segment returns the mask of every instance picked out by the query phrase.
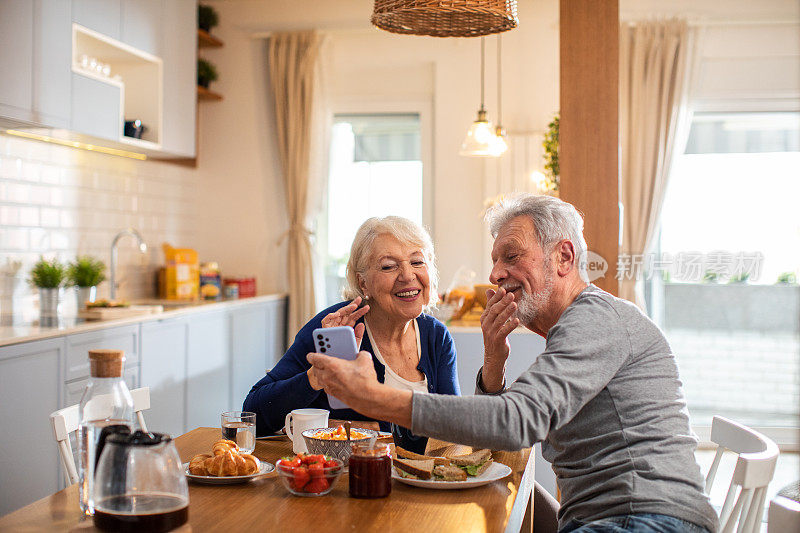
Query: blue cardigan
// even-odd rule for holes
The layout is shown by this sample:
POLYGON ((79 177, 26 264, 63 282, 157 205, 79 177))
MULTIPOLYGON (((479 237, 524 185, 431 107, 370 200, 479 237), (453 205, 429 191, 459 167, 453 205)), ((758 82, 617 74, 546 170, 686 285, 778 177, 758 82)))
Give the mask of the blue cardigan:
MULTIPOLYGON (((350 409, 331 410, 325 390, 316 391, 310 385, 306 371, 311 367, 306 358, 307 354, 316 351, 312 336, 313 330, 320 327, 323 318, 330 313, 336 311, 351 302, 340 302, 321 312, 312 319, 298 332, 292 345, 273 369, 253 386, 243 404, 243 410, 257 413, 257 435, 271 434, 283 427, 286 415, 294 409, 311 407, 330 410, 330 418, 352 420, 372 420, 350 409)), ((417 369, 427 377, 429 392, 443 394, 459 395, 455 346, 452 338, 445 326, 433 317, 421 313, 417 320, 420 335, 421 357, 417 369)), ((428 438, 413 435, 409 430, 380 420, 381 430, 393 432, 396 443, 402 447, 418 453, 424 453, 428 438)), ((385 368, 375 357, 369 337, 365 332, 360 349, 373 355, 373 362, 378 380, 384 382, 385 368)))

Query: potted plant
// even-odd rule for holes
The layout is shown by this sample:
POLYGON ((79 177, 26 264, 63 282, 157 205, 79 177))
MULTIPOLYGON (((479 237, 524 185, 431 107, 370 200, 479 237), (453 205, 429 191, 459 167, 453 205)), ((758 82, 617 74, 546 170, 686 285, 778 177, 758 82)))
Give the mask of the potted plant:
POLYGON ((219 22, 219 18, 217 13, 213 7, 208 5, 198 5, 198 27, 205 32, 210 32, 213 27, 217 26, 219 22))
POLYGON ((68 266, 67 275, 70 284, 76 288, 77 305, 78 309, 83 308, 87 302, 94 302, 96 298, 97 287, 101 282, 105 280, 105 264, 99 260, 87 255, 88 256, 78 256, 75 261, 68 266))
POLYGON ((218 74, 216 69, 213 64, 203 59, 198 59, 197 70, 197 84, 207 89, 210 83, 218 79, 218 74))
POLYGON ((33 267, 29 280, 32 285, 39 288, 40 300, 40 321, 42 326, 53 326, 58 325, 58 320, 63 286, 66 280, 66 269, 56 258, 49 261, 40 256, 40 260, 33 267))

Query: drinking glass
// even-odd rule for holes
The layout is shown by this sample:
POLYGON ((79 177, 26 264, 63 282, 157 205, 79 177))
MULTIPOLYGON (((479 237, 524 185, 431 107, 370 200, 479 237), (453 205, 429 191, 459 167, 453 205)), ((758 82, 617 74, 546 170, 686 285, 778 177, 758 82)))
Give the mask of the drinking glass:
POLYGON ((241 453, 251 454, 255 448, 256 426, 256 414, 252 412, 247 412, 234 411, 230 412, 223 412, 221 416, 221 425, 223 438, 236 442, 239 448, 241 453))

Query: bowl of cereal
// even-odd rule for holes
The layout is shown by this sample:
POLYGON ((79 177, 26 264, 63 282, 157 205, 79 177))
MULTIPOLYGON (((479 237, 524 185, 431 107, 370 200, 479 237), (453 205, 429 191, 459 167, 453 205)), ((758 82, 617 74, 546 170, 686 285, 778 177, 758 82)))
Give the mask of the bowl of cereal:
POLYGON ((349 458, 352 452, 350 444, 355 443, 373 443, 378 436, 378 432, 373 430, 362 428, 351 428, 350 433, 350 441, 348 442, 344 427, 341 425, 335 428, 322 428, 305 430, 302 434, 308 450, 309 454, 321 454, 340 459, 346 466, 349 462, 349 458))

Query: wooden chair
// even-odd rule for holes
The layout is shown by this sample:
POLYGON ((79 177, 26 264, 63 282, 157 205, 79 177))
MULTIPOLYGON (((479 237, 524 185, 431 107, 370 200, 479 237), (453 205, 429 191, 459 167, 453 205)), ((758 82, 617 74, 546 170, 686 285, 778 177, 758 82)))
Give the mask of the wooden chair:
POLYGON ((712 423, 711 440, 718 445, 715 457, 706 478, 705 491, 709 494, 723 454, 726 449, 738 454, 730 486, 720 513, 720 533, 732 533, 738 521, 738 533, 756 533, 760 530, 766 495, 766 489, 774 474, 779 451, 775 443, 760 433, 742 425, 722 417, 715 416, 712 423))
MULTIPOLYGON (((58 448, 67 483, 72 484, 77 483, 79 479, 70 442, 70 435, 76 432, 80 424, 79 413, 79 405, 76 404, 54 412, 50 416, 50 421, 58 448)), ((139 427, 145 432, 147 429, 142 412, 150 408, 150 398, 149 387, 143 387, 131 391, 135 413, 139 427)))

